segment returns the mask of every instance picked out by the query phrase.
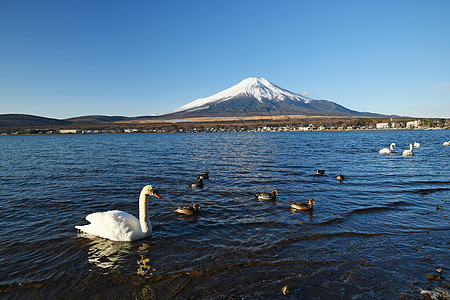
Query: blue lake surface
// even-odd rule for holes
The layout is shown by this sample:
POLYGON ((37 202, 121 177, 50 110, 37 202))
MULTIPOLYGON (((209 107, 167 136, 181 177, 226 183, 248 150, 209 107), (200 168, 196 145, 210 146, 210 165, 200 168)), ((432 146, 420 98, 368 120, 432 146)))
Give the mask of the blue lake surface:
POLYGON ((0 299, 60 298, 164 299, 171 298, 193 299, 254 298, 329 299, 378 299, 421 298, 421 289, 449 291, 450 265, 450 148, 441 144, 450 139, 450 131, 347 131, 333 132, 146 134, 11 136, 0 137, 0 299), (140 190, 149 183, 156 187, 163 199, 150 199, 149 210, 153 231, 152 237, 132 242, 115 242, 82 234, 73 226, 87 224, 85 216, 93 212, 119 209, 138 216, 138 201, 140 190), (197 216, 181 216, 173 211, 176 206, 200 204, 201 213, 197 216), (316 202, 313 212, 291 211, 290 202, 306 201, 313 197, 316 202), (197 173, 210 171, 203 189, 189 188, 188 183, 195 180, 197 173), (254 196, 255 192, 278 190, 277 201, 259 201, 254 196), (422 144, 411 158, 401 156, 401 152, 415 142, 422 144), (396 155, 378 154, 379 150, 393 142, 397 143, 396 155), (325 169, 325 175, 316 177, 314 169, 325 169), (291 294, 284 296, 280 291, 286 285, 291 294), (339 183, 335 177, 342 172, 346 178, 339 183), (427 279, 427 273, 436 279, 427 279))

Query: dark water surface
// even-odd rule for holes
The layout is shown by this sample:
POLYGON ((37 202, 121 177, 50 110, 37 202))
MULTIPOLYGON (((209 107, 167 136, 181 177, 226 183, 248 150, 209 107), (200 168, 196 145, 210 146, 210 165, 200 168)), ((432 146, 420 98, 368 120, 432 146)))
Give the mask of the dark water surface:
POLYGON ((63 298, 81 299, 98 298, 123 299, 171 298, 190 299, 209 298, 378 299, 420 298, 422 289, 448 291, 450 274, 450 148, 441 145, 450 139, 450 131, 373 131, 363 132, 222 133, 200 134, 153 134, 42 136, 8 136, 0 138, 0 299, 63 298), (153 184, 159 191, 164 200, 152 198, 149 206, 153 237, 133 242, 114 242, 80 234, 73 226, 88 223, 84 218, 91 212, 119 209, 138 216, 139 191, 147 184, 153 184), (180 216, 173 212, 174 206, 200 204, 201 214, 197 217, 180 216), (316 204, 313 212, 294 212, 289 207, 290 201, 304 201, 314 197, 316 204), (196 173, 208 171, 212 174, 202 190, 190 188, 187 184, 195 179, 196 173), (254 193, 273 189, 279 192, 277 201, 262 202, 254 198, 254 193), (402 157, 401 152, 416 141, 422 144, 411 158, 402 157), (377 152, 392 142, 397 144, 396 155, 382 155, 377 152), (314 176, 316 168, 325 169, 325 176, 314 176), (280 290, 286 285, 291 293, 285 297, 280 290), (347 177, 339 183, 335 178, 340 172, 347 177), (427 273, 436 279, 427 279, 427 273))

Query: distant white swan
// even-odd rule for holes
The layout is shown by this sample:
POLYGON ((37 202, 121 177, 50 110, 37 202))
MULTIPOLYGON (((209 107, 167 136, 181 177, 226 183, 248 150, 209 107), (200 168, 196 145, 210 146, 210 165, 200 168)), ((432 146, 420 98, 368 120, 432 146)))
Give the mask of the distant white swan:
POLYGON ((394 153, 394 151, 393 147, 396 147, 396 144, 395 143, 391 143, 390 147, 388 148, 384 148, 380 150, 379 151, 380 154, 389 154, 394 153))
POLYGON ((87 225, 76 226, 74 227, 86 233, 94 235, 116 241, 132 241, 144 238, 150 236, 152 232, 152 227, 148 215, 148 196, 152 195, 158 198, 162 199, 157 192, 151 185, 146 185, 141 191, 139 201, 139 219, 127 212, 116 210, 92 213, 87 216, 85 219, 91 223, 87 225))
POLYGON ((416 142, 414 142, 414 147, 417 148, 421 147, 420 143, 416 142))
POLYGON ((445 143, 444 141, 443 146, 449 146, 450 145, 450 141, 446 142, 445 143))
POLYGON ((413 146, 411 143, 410 146, 409 150, 404 150, 402 155, 405 156, 413 156, 414 154, 412 150, 413 150, 413 146))

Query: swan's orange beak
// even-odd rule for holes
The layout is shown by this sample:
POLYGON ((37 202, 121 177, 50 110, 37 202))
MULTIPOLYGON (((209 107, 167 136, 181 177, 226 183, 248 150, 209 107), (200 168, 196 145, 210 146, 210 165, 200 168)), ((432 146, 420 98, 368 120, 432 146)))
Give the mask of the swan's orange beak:
POLYGON ((158 191, 153 190, 155 191, 153 191, 153 196, 157 197, 157 198, 161 199, 163 198, 159 195, 158 191))

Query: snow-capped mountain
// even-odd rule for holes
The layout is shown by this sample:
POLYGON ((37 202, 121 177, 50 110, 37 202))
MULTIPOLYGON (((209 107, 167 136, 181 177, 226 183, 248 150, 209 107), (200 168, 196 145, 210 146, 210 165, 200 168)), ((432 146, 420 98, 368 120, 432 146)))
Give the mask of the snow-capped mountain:
POLYGON ((269 101, 283 101, 287 99, 295 100, 306 103, 312 101, 309 98, 292 93, 273 84, 267 80, 263 78, 250 77, 241 81, 241 82, 225 90, 206 98, 201 98, 180 107, 172 112, 189 111, 189 110, 206 109, 210 105, 216 104, 222 102, 238 97, 243 98, 243 97, 254 98, 260 102, 269 101))
POLYGON ((273 84, 264 78, 250 77, 227 89, 206 98, 201 98, 180 107, 164 116, 185 117, 249 116, 264 115, 310 115, 325 116, 334 115, 339 116, 362 115, 366 114, 351 110, 333 102, 325 100, 314 100, 304 96, 288 91, 273 84))

